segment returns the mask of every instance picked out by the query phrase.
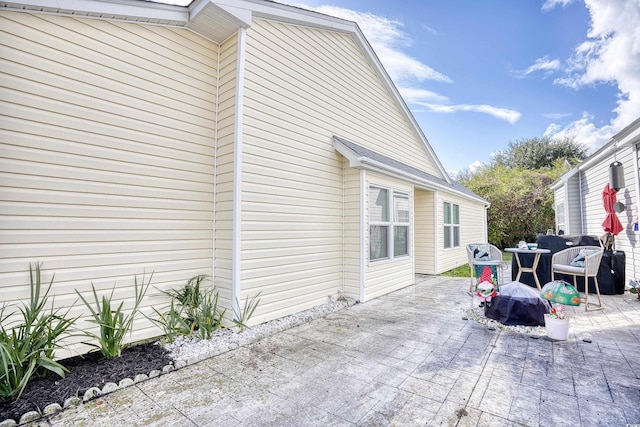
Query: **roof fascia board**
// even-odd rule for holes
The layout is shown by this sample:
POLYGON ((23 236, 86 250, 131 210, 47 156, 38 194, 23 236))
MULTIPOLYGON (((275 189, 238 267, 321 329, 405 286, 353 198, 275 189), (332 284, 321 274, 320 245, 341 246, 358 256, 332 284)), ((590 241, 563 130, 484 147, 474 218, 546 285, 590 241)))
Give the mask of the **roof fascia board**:
POLYGON ((77 15, 79 12, 94 15, 108 15, 125 16, 134 19, 150 19, 162 21, 179 22, 186 24, 189 20, 189 12, 185 7, 172 5, 167 5, 143 1, 107 1, 85 0, 22 0, 18 2, 7 3, 10 9, 14 9, 12 6, 27 12, 48 11, 57 11, 61 14, 77 15))
POLYGON ((611 138, 609 142, 604 145, 592 155, 572 169, 563 175, 555 182, 550 187, 550 189, 555 190, 559 188, 576 174, 589 168, 611 154, 611 150, 616 150, 621 148, 634 142, 636 137, 640 136, 640 117, 611 138))

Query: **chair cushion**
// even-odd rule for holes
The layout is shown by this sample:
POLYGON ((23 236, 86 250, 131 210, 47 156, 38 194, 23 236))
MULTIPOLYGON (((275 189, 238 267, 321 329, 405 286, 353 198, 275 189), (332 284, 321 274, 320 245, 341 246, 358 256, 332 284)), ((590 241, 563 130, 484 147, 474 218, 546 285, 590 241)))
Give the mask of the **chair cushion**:
POLYGON ((579 267, 571 265, 559 264, 553 264, 552 268, 554 272, 561 273, 570 274, 574 274, 584 275, 585 271, 584 267, 579 267))
POLYGON ((490 246, 487 244, 480 244, 476 245, 471 245, 470 248, 473 255, 474 260, 481 261, 488 261, 492 260, 490 246))
POLYGON ((585 258, 595 253, 599 252, 599 250, 595 250, 595 249, 590 250, 584 249, 579 252, 570 263, 571 266, 579 267, 584 268, 585 258))

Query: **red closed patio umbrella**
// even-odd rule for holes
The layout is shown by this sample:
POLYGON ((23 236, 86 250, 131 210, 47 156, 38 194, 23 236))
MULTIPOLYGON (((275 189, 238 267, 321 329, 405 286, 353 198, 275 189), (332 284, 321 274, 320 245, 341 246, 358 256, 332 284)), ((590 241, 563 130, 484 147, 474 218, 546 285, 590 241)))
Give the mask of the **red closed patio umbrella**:
POLYGON ((614 211, 614 204, 617 202, 616 197, 617 191, 611 188, 607 182, 602 194, 603 199, 603 203, 606 214, 605 220, 602 224, 604 231, 610 233, 615 236, 620 233, 624 229, 620 221, 614 211))

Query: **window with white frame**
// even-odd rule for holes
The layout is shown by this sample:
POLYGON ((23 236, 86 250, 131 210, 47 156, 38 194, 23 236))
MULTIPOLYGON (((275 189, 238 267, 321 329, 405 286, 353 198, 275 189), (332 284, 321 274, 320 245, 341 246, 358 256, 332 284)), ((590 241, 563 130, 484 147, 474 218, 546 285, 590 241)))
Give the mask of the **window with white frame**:
POLYGON ((565 226, 565 214, 564 203, 559 203, 557 204, 556 205, 556 233, 558 234, 562 234, 566 231, 565 226), (562 230, 562 233, 559 232, 562 230))
POLYGON ((410 218, 409 211, 409 198, 408 194, 377 187, 370 187, 369 198, 369 223, 370 227, 369 244, 370 253, 368 258, 372 261, 387 259, 409 255, 410 218))
POLYGON ((443 209, 444 216, 443 220, 444 228, 444 248, 460 247, 460 210, 459 205, 448 202, 444 202, 443 209))

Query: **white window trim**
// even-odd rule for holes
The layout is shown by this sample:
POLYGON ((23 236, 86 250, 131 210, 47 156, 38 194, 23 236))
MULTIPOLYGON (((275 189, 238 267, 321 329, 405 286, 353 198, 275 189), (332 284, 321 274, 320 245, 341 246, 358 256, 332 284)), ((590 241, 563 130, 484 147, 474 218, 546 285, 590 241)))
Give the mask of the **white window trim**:
POLYGON ((442 225, 443 237, 443 246, 444 250, 450 250, 460 248, 462 239, 461 232, 460 216, 461 212, 460 204, 450 201, 444 200, 442 201, 443 211, 443 221, 442 225), (454 205, 458 206, 458 224, 448 223, 445 222, 445 215, 444 204, 446 203, 451 205, 451 219, 453 219, 453 207, 454 205), (446 226, 451 226, 451 231, 450 238, 451 246, 447 247, 445 245, 446 240, 444 230, 446 226), (456 247, 454 244, 454 235, 453 231, 456 227, 458 230, 459 243, 456 247))
POLYGON ((374 188, 382 190, 387 190, 387 206, 389 210, 390 221, 372 221, 370 215, 369 216, 367 255, 369 265, 395 261, 405 259, 412 256, 412 241, 411 210, 412 202, 410 192, 394 189, 388 186, 375 184, 369 184, 369 197, 371 197, 371 189, 374 188), (371 243, 370 230, 370 226, 378 226, 387 227, 387 257, 373 260, 370 257, 370 247, 371 243), (404 226, 408 227, 407 234, 407 253, 399 256, 394 255, 395 250, 394 245, 395 242, 394 237, 395 226, 404 226), (406 198, 409 206, 409 217, 407 222, 402 222, 396 221, 394 198, 396 196, 406 198))

